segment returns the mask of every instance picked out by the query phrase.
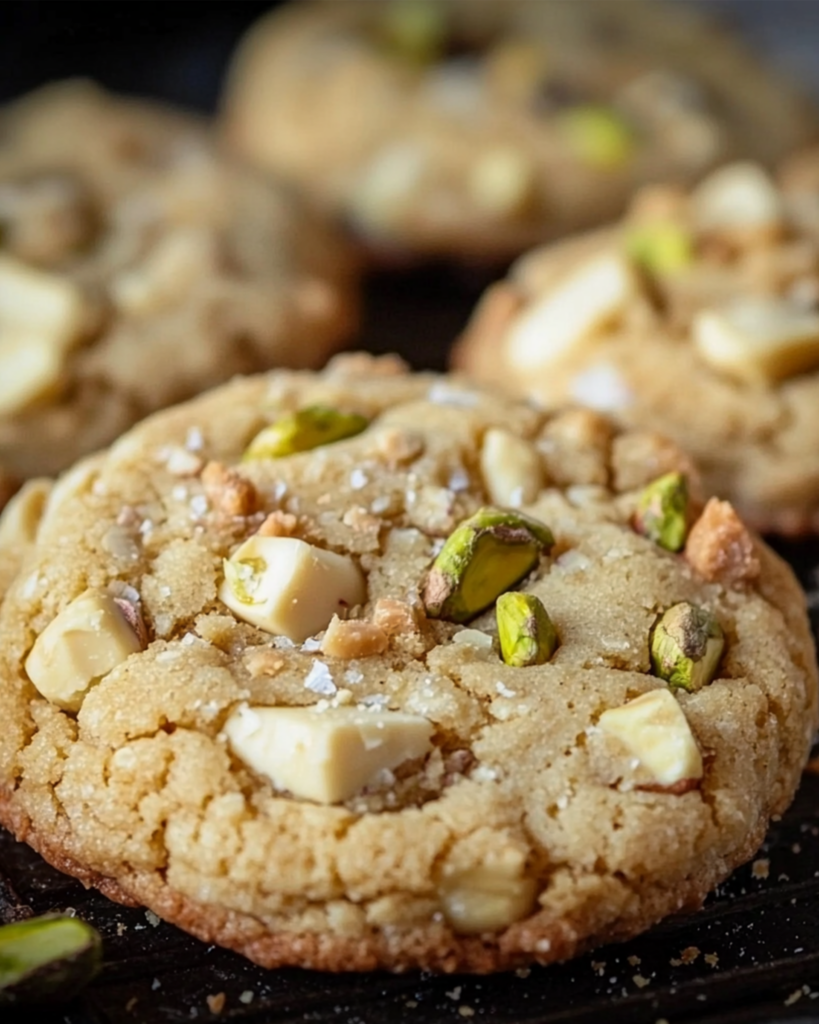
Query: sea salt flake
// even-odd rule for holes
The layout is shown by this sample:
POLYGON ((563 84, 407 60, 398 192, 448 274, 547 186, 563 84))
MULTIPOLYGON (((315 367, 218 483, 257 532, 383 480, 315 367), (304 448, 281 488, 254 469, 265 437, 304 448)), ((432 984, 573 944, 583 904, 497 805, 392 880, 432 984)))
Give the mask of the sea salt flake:
POLYGON ((327 665, 318 659, 313 659, 312 667, 304 682, 304 686, 308 689, 316 693, 331 696, 335 694, 337 689, 327 665))
POLYGON ((359 490, 364 488, 370 480, 367 475, 361 468, 355 468, 350 475, 350 487, 354 490, 359 490))

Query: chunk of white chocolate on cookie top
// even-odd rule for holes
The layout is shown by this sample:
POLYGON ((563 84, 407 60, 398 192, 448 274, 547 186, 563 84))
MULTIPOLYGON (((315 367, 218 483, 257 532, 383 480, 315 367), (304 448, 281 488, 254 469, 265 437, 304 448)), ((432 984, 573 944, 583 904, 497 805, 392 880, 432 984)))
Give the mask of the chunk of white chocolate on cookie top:
POLYGON ((696 315, 692 324, 694 344, 699 355, 714 368, 740 380, 755 383, 773 383, 819 366, 819 313, 805 308, 787 299, 747 296, 722 309, 704 309, 696 315))
POLYGON ((650 776, 652 783, 660 787, 671 787, 679 783, 701 778, 703 774, 702 757, 685 715, 677 700, 668 689, 656 689, 648 692, 622 706, 604 711, 597 724, 603 733, 617 740, 650 776))
POLYGON ((509 358, 519 369, 532 369, 558 360, 621 315, 638 288, 635 273, 626 257, 616 252, 607 252, 588 261, 577 268, 518 319, 509 332, 508 341, 509 358))
POLYGON ((143 642, 122 607, 114 598, 103 592, 88 590, 70 603, 53 619, 36 640, 25 662, 26 672, 37 690, 50 702, 65 710, 78 711, 89 688, 132 654, 143 649, 143 642))
POLYGON ((235 755, 255 771, 268 777, 277 789, 287 790, 295 795, 324 804, 342 803, 378 780, 379 773, 395 768, 406 761, 425 756, 431 748, 432 724, 423 717, 399 712, 362 710, 352 707, 250 707, 242 705, 225 721, 224 732, 235 755))
POLYGON ((326 628, 334 615, 366 601, 366 584, 360 569, 350 557, 321 549, 295 538, 254 535, 250 538, 224 563, 225 577, 218 596, 238 617, 269 633, 283 635, 295 642, 301 642, 326 628))

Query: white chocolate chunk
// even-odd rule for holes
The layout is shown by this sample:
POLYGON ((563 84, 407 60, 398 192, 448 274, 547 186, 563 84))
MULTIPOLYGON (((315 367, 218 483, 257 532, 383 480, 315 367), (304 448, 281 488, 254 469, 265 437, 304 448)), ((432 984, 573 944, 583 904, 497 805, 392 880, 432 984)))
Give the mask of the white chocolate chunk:
POLYGON ((52 481, 44 478, 38 478, 27 481, 22 487, 8 502, 0 515, 0 547, 21 548, 33 543, 52 485, 52 481))
POLYGON ((749 162, 737 162, 721 168, 710 175, 693 191, 691 198, 692 217, 700 230, 751 230, 775 228, 781 223, 783 215, 783 202, 780 194, 772 180, 759 165, 749 162))
POLYGON ((480 465, 485 486, 493 504, 516 507, 533 501, 544 485, 544 474, 539 454, 532 444, 503 429, 491 428, 485 433, 480 458, 480 465))
POLYGON ((606 253, 586 263, 565 279, 517 319, 508 336, 508 351, 511 361, 520 369, 531 369, 557 361, 589 337, 602 330, 622 313, 638 288, 634 273, 626 258, 618 253, 606 253))
POLYGON ((700 752, 682 708, 668 689, 655 689, 619 707, 607 710, 601 714, 598 725, 602 732, 619 740, 651 776, 654 782, 661 786, 670 786, 680 781, 702 778, 703 766, 700 752))
POLYGON ((535 177, 533 165, 525 153, 511 147, 499 147, 489 151, 479 158, 470 171, 467 183, 468 192, 477 207, 488 214, 498 216, 511 216, 521 212, 532 196, 535 183, 535 177))
POLYGON ((296 642, 301 642, 326 628, 333 616, 366 601, 366 584, 361 571, 351 558, 318 548, 292 537, 266 537, 255 535, 248 539, 225 564, 225 579, 220 588, 219 597, 238 617, 272 634, 281 634, 296 642))
POLYGON ((20 410, 52 392, 59 385, 63 364, 63 351, 44 336, 10 328, 0 339, 0 414, 10 414, 20 410))
POLYGON ((343 802, 376 781, 379 772, 395 768, 407 760, 425 756, 431 748, 432 723, 419 716, 389 711, 370 711, 347 706, 317 708, 240 706, 226 721, 224 731, 235 754, 255 771, 270 778, 276 788, 288 790, 297 796, 325 804, 343 802))
POLYGON ((478 866, 450 873, 445 870, 439 888, 445 917, 458 934, 476 934, 503 929, 525 916, 531 911, 535 895, 535 882, 523 874, 525 865, 518 851, 509 850, 506 857, 498 857, 478 866))
POLYGON ((762 297, 746 297, 721 310, 702 310, 694 318, 692 328, 694 344, 700 356, 714 368, 741 380, 753 382, 774 382, 808 370, 819 364, 819 313, 805 309, 788 300, 762 297))
POLYGON ((130 655, 142 649, 142 644, 113 597, 103 592, 88 590, 66 606, 38 637, 25 662, 26 672, 36 688, 50 702, 65 710, 78 711, 88 689, 130 655))
POLYGON ((113 300, 122 311, 134 316, 151 315, 180 302, 188 293, 196 281, 202 279, 212 266, 215 257, 213 238, 208 231, 202 228, 189 227, 179 229, 161 240, 138 267, 120 273, 112 282, 111 291, 113 300))

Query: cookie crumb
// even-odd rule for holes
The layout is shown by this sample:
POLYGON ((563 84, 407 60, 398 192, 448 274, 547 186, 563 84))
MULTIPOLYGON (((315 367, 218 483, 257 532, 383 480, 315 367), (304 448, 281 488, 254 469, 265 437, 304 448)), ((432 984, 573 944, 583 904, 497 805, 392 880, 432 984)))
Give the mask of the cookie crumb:
POLYGON ((145 916, 148 922, 151 926, 156 927, 160 924, 161 919, 154 912, 150 910, 145 910, 145 916))
POLYGON ((531 968, 519 968, 515 970, 515 974, 518 978, 523 979, 528 978, 531 974, 531 968))
POLYGON ((784 1001, 783 1006, 790 1006, 796 1003, 802 997, 803 993, 802 989, 797 989, 789 995, 784 1001))
POLYGON ((704 960, 708 965, 715 968, 718 964, 719 959, 718 954, 714 953, 704 954, 704 960))
POLYGON ((462 990, 462 986, 457 986, 451 990, 445 993, 446 997, 451 999, 459 1002, 462 990))
POLYGON ((760 858, 753 861, 751 870, 753 878, 762 879, 766 879, 769 877, 770 863, 769 859, 765 858, 760 858))
POLYGON ((255 994, 252 990, 245 990, 238 996, 239 1002, 240 1002, 246 1005, 251 1003, 253 1001, 255 994))
POLYGON ((258 508, 258 495, 252 482, 236 471, 217 461, 212 461, 207 463, 201 473, 201 479, 206 495, 216 510, 227 516, 248 516, 258 508))
POLYGON ((640 989, 644 988, 650 984, 650 979, 645 977, 640 974, 635 974, 632 979, 635 985, 640 989))
POLYGON ((463 1005, 458 1008, 459 1015, 466 1018, 471 1017, 475 1015, 475 1010, 471 1007, 467 1005, 463 1005))
POLYGON ((221 1014, 226 1002, 226 996, 224 992, 219 992, 219 993, 207 996, 206 1001, 209 1009, 213 1014, 217 1015, 221 1014))
POLYGON ((125 1005, 125 1011, 130 1012, 134 1009, 138 1002, 138 997, 131 997, 125 1005))
POLYGON ((628 957, 628 961, 629 965, 634 967, 639 966, 641 962, 641 957, 634 955, 628 957))

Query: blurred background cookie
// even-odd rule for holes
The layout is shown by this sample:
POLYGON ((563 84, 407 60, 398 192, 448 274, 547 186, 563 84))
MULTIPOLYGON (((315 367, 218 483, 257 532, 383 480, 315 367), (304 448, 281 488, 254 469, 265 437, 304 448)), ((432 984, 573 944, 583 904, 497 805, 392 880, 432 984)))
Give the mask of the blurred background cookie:
POLYGON ((703 471, 706 491, 728 497, 757 528, 795 534, 819 529, 819 156, 813 151, 793 159, 782 171, 781 187, 756 164, 744 162, 719 168, 690 193, 671 187, 650 187, 637 195, 627 217, 616 226, 533 251, 512 268, 509 278, 488 290, 455 352, 455 363, 482 379, 501 380, 547 403, 579 403, 614 413, 625 422, 662 428, 687 447, 703 471))
POLYGON ((349 335, 357 321, 356 264, 347 246, 287 187, 277 186, 217 151, 204 122, 173 109, 112 97, 86 81, 51 86, 0 110, 0 462, 10 476, 23 477, 56 472, 83 454, 110 441, 137 418, 236 374, 278 365, 317 366, 349 335))
POLYGON ((736 37, 720 31, 708 16, 690 7, 647 0, 553 2, 526 0, 475 3, 470 0, 336 0, 290 5, 258 22, 249 32, 234 59, 223 103, 224 133, 240 152, 294 181, 336 213, 376 249, 485 262, 509 258, 531 243, 595 224, 620 214, 633 187, 650 180, 692 181, 714 165, 739 155, 770 162, 817 133, 817 114, 791 86, 753 58, 736 37))

